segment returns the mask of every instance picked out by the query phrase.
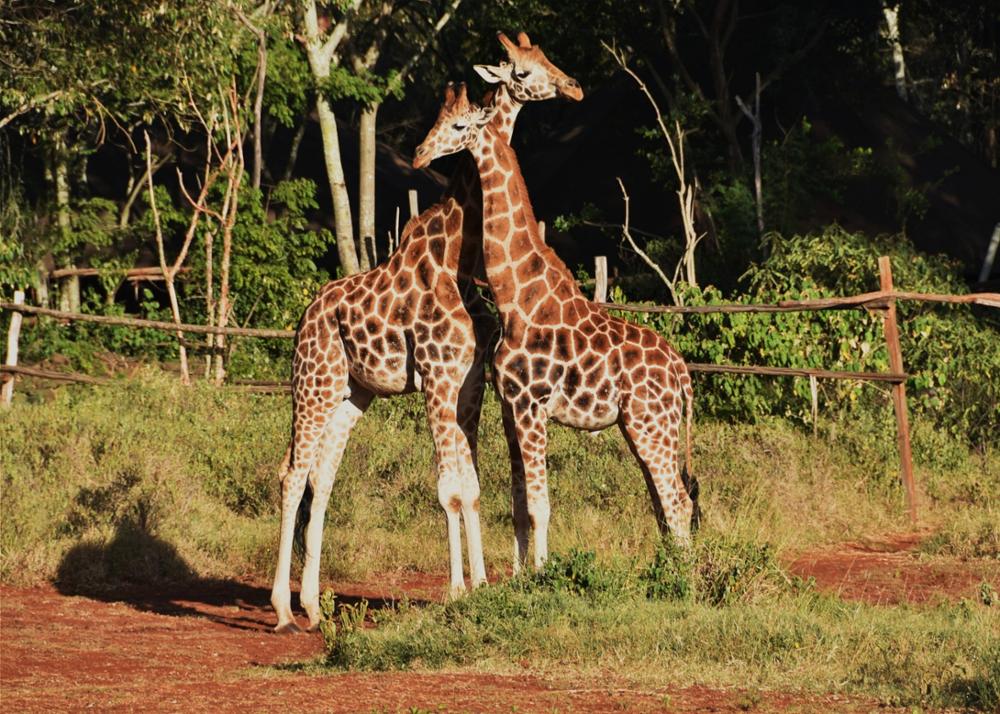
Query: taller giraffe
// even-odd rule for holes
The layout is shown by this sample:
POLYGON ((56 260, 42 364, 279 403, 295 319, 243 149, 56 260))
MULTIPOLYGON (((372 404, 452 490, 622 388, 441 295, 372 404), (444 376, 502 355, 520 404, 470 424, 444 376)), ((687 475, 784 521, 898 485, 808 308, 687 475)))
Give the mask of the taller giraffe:
MULTIPOLYGON (((494 329, 484 304, 472 283, 473 273, 481 263, 481 199, 476 166, 470 161, 459 166, 442 201, 408 223, 399 247, 388 262, 366 273, 327 283, 304 313, 297 331, 292 370, 293 419, 291 444, 280 474, 282 493, 281 537, 271 600, 278 617, 276 632, 298 631, 291 608, 290 569, 297 510, 303 513, 306 543, 300 600, 313 630, 319 623, 319 561, 324 515, 334 481, 350 433, 375 396, 424 391, 436 452, 439 500, 447 516, 452 594, 464 591, 459 514, 464 518, 473 586, 485 581, 478 511, 479 486, 476 465, 476 440, 483 387, 483 356, 494 329)), ((583 95, 578 83, 553 65, 522 33, 517 44, 499 34, 510 61, 497 66, 479 66, 476 70, 503 83, 494 100, 498 133, 508 139, 522 102, 546 99, 561 95, 578 100, 583 95)))
POLYGON ((692 482, 690 494, 680 468, 680 426, 683 409, 687 407, 687 462, 690 469, 692 398, 691 380, 683 359, 657 333, 607 314, 582 294, 569 270, 541 238, 515 153, 493 127, 494 110, 470 105, 464 92, 446 99, 437 120, 415 155, 432 158, 469 149, 478 167, 483 191, 483 245, 487 279, 501 317, 502 337, 494 355, 493 377, 503 405, 503 420, 513 465, 512 502, 515 527, 515 571, 526 561, 529 522, 535 533, 535 565, 540 568, 547 555, 547 530, 550 512, 545 461, 548 418, 584 430, 600 430, 617 422, 642 468, 661 530, 669 530, 686 545, 695 511, 696 488, 692 482))

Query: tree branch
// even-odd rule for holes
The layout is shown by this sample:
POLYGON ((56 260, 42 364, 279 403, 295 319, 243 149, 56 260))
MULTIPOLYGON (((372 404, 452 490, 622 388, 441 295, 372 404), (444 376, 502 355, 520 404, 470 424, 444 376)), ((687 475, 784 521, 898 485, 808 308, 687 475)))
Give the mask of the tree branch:
POLYGON ((679 304, 675 290, 676 274, 673 281, 668 278, 657 263, 651 259, 647 253, 640 248, 632 237, 629 226, 630 220, 630 198, 620 177, 615 177, 618 183, 622 193, 624 205, 624 220, 622 226, 622 234, 634 252, 658 275, 670 292, 671 298, 674 304, 679 304))
POLYGON ((40 105, 65 94, 62 90, 57 90, 47 94, 32 98, 21 104, 19 107, 2 119, 0 119, 0 128, 2 128, 11 122, 19 116, 29 112, 40 105))

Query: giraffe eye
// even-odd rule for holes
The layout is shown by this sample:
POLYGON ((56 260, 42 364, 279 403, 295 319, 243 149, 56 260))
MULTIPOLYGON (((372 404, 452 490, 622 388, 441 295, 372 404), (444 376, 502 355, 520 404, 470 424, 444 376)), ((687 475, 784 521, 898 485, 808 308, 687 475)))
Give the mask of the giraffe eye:
POLYGON ((514 78, 518 80, 522 80, 526 78, 531 72, 524 70, 520 70, 514 69, 512 73, 514 78))
POLYGON ((461 123, 455 123, 453 126, 454 129, 459 131, 464 130, 467 126, 467 124, 461 123))

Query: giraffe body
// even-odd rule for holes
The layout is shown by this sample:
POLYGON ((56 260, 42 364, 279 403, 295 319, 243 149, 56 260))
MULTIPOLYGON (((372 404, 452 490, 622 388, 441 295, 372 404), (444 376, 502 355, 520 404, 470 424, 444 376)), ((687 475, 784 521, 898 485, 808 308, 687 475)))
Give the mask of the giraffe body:
MULTIPOLYGON (((290 569, 297 510, 305 523, 305 553, 300 600, 309 617, 311 630, 319 624, 319 560, 324 514, 350 432, 375 397, 422 391, 425 395, 429 422, 434 441, 438 474, 438 497, 447 517, 452 595, 465 590, 459 518, 465 524, 472 586, 486 582, 479 521, 479 487, 476 462, 477 434, 484 383, 484 358, 496 325, 471 279, 481 264, 481 192, 474 162, 460 162, 443 200, 408 222, 398 248, 389 261, 367 272, 328 283, 305 311, 298 328, 292 367, 293 422, 291 443, 280 473, 282 496, 281 538, 271 600, 278 616, 277 631, 297 631, 291 607, 290 569)), ((501 81, 493 103, 498 134, 508 140, 521 102, 580 92, 578 84, 555 67, 525 37, 518 46, 499 36, 513 62, 483 69, 501 81)))
POLYGON ((681 357, 657 333, 607 314, 583 296, 566 266, 541 238, 515 154, 492 127, 492 113, 469 104, 464 94, 442 108, 438 120, 416 155, 434 157, 469 149, 477 163, 483 192, 483 253, 487 278, 501 317, 502 336, 492 360, 495 385, 503 404, 504 426, 512 461, 512 502, 515 526, 515 570, 526 560, 529 524, 535 532, 535 566, 540 566, 546 558, 549 508, 545 458, 548 419, 581 429, 599 430, 617 422, 642 468, 661 530, 670 531, 683 543, 687 543, 695 507, 680 468, 680 422, 687 406, 689 440, 692 394, 690 375, 681 357))

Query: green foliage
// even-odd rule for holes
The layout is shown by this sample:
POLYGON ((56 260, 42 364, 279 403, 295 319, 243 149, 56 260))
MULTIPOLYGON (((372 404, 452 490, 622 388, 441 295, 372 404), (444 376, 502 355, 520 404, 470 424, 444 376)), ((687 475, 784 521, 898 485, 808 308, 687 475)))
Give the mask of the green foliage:
MULTIPOLYGON (((77 321, 61 324, 52 320, 43 319, 23 324, 21 338, 21 352, 26 363, 57 363, 78 371, 91 374, 122 367, 135 358, 166 361, 177 358, 176 340, 159 330, 102 325, 77 321)), ((143 288, 140 293, 138 316, 153 320, 171 320, 170 313, 149 288, 143 288)), ((125 316, 124 305, 108 305, 94 292, 88 291, 81 309, 84 313, 118 316, 125 316)))
POLYGON ((655 552, 652 561, 639 572, 638 579, 648 599, 655 600, 694 601, 713 606, 722 606, 751 601, 788 590, 791 581, 779 565, 772 546, 716 535, 698 538, 693 548, 686 551, 670 541, 659 546, 655 552))
POLYGON ((525 576, 522 585, 528 589, 545 589, 577 595, 591 595, 614 594, 622 591, 625 581, 624 574, 598 565, 595 551, 574 548, 565 556, 558 553, 551 554, 541 570, 525 576))
POLYGON ((397 71, 390 71, 386 77, 381 77, 371 72, 356 73, 341 65, 331 67, 329 76, 317 82, 319 91, 331 101, 349 99, 363 105, 381 104, 387 97, 402 98, 402 84, 397 71))
MULTIPOLYGON (((684 317, 636 315, 626 317, 655 327, 691 362, 807 367, 849 371, 888 371, 888 357, 879 316, 846 310, 805 313, 717 314, 684 317)), ((900 301, 898 311, 905 368, 912 376, 907 385, 911 407, 916 414, 975 444, 986 444, 1000 422, 1000 339, 995 325, 974 315, 970 307, 944 307, 900 301)), ((878 289, 877 256, 891 255, 896 289, 921 292, 962 293, 966 290, 950 260, 920 254, 902 237, 881 237, 873 241, 833 225, 822 233, 785 237, 769 234, 770 256, 743 275, 747 290, 733 299, 710 286, 699 290, 691 287, 685 297, 687 304, 766 303, 856 294, 878 289)), ((770 414, 810 423, 810 388, 807 380, 719 376, 701 378, 696 389, 699 412, 750 421, 770 414)), ((878 411, 887 403, 876 387, 841 381, 822 383, 820 401, 823 411, 838 411, 846 405, 861 404, 878 411)))
POLYGON ((848 148, 838 135, 818 136, 808 118, 804 117, 778 141, 773 141, 763 149, 762 164, 764 168, 763 184, 768 187, 764 195, 764 208, 766 223, 770 229, 779 232, 789 232, 800 228, 806 220, 817 204, 830 201, 836 204, 843 204, 848 186, 859 178, 872 178, 877 172, 872 159, 872 150, 867 147, 848 148))
POLYGON ((639 574, 640 583, 645 585, 646 597, 652 600, 669 600, 686 601, 692 594, 692 561, 690 553, 686 552, 670 539, 657 547, 652 561, 639 574))
POLYGON ((319 603, 321 615, 320 628, 327 651, 335 648, 337 643, 338 623, 340 623, 339 632, 348 635, 363 627, 369 612, 369 602, 363 598, 353 604, 343 604, 338 608, 334 591, 328 588, 322 592, 319 603))
POLYGON ((598 600, 562 589, 523 589, 516 580, 481 589, 449 604, 382 612, 375 629, 357 629, 338 637, 328 652, 328 664, 340 668, 383 671, 468 665, 483 660, 530 660, 535 667, 591 668, 614 660, 617 674, 661 682, 694 677, 723 686, 728 685, 836 690, 877 696, 894 704, 988 707, 996 705, 1000 672, 992 659, 998 649, 995 611, 987 607, 945 606, 927 611, 848 604, 806 593, 714 607, 695 603, 650 601, 637 593, 620 592, 615 599, 598 600))

